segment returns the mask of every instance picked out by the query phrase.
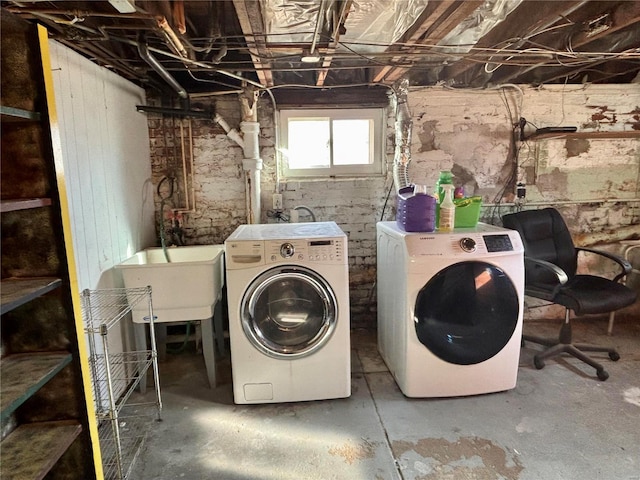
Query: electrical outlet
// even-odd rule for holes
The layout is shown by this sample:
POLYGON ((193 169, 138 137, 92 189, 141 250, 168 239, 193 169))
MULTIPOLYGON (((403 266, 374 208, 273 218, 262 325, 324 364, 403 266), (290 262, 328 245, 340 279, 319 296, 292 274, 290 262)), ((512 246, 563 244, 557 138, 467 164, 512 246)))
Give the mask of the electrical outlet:
POLYGON ((514 201, 515 205, 521 206, 525 203, 526 199, 525 200, 526 194, 526 185, 522 182, 518 182, 516 186, 516 195, 514 201))
POLYGON ((282 194, 274 193, 272 198, 273 204, 273 209, 276 210, 282 210, 283 208, 283 201, 282 194))

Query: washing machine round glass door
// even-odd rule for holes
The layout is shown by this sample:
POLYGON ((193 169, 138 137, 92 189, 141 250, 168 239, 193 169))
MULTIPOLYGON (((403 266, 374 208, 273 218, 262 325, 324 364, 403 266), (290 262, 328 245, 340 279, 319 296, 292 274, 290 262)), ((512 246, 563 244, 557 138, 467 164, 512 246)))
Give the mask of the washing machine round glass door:
POLYGON ((329 284, 316 272, 301 266, 280 266, 264 272, 253 280, 246 291, 241 304, 242 327, 247 337, 256 348, 267 355, 278 358, 293 358, 309 355, 321 348, 329 339, 335 328, 337 317, 337 305, 335 296, 329 284))
POLYGON ((420 342, 442 360, 453 364, 468 365, 482 362, 494 356, 503 349, 512 337, 519 318, 519 303, 517 290, 510 279, 502 269, 485 262, 471 261, 450 265, 433 276, 419 292, 416 301, 414 313, 415 329, 420 342))

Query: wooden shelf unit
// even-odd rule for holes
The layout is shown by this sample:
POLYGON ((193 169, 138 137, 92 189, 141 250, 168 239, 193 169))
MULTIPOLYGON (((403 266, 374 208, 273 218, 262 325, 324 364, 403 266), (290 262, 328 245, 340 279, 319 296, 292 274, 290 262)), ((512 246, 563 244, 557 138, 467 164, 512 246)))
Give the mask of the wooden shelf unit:
POLYGON ((42 65, 48 63, 48 41, 45 29, 17 18, 3 9, 0 19, 2 72, 0 118, 2 127, 1 144, 1 211, 2 226, 0 302, 1 321, 0 396, 1 445, 0 478, 27 480, 49 478, 88 480, 101 479, 101 470, 96 467, 90 433, 94 411, 89 411, 83 378, 83 361, 88 366, 88 361, 80 353, 79 340, 84 334, 76 325, 61 206, 49 120, 51 72, 42 65))

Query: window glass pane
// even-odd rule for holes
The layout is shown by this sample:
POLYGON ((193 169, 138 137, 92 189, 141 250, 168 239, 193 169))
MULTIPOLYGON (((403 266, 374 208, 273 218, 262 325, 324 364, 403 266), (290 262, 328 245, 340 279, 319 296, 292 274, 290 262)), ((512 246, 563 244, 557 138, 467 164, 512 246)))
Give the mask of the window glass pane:
POLYGON ((333 125, 333 160, 335 165, 366 165, 372 163, 371 144, 371 129, 373 128, 372 121, 368 119, 349 119, 345 120, 334 120, 333 125))
POLYGON ((279 116, 283 133, 279 147, 282 157, 281 171, 284 177, 318 177, 355 175, 360 176, 381 174, 383 170, 385 125, 384 120, 385 110, 378 108, 350 109, 280 109, 279 116))
POLYGON ((328 117, 324 119, 320 118, 310 119, 299 118, 288 120, 288 144, 287 153, 289 169, 321 168, 330 166, 330 126, 328 117))

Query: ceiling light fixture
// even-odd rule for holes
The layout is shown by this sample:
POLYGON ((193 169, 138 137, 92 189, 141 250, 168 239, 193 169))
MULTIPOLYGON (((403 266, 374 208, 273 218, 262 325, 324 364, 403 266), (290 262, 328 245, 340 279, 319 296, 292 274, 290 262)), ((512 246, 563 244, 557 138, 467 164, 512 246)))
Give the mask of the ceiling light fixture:
POLYGON ((136 10, 134 3, 135 3, 135 0, 131 1, 127 0, 108 0, 111 5, 120 13, 134 13, 136 10))
POLYGON ((306 63, 317 63, 321 61, 321 56, 316 53, 311 52, 307 50, 304 50, 302 55, 301 58, 301 62, 306 63))

